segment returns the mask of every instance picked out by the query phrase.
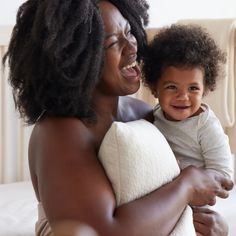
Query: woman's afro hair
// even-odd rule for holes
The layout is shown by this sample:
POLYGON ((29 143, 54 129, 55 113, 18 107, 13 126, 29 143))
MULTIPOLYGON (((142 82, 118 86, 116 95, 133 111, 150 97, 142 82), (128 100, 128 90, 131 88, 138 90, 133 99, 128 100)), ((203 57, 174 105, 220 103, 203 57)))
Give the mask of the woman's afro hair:
MULTIPOLYGON (((94 116, 91 106, 91 95, 99 79, 104 57, 104 33, 103 22, 98 5, 99 0, 28 0, 18 9, 16 24, 14 28, 8 50, 3 59, 4 64, 8 61, 10 68, 9 80, 13 90, 16 107, 19 111, 22 118, 29 124, 34 124, 42 112, 46 111, 47 115, 54 116, 74 117, 83 118, 89 118, 94 116)), ((130 23, 132 32, 137 39, 140 53, 142 53, 146 44, 146 35, 143 27, 148 24, 148 15, 147 13, 148 5, 145 0, 110 0, 110 2, 116 6, 130 23)))

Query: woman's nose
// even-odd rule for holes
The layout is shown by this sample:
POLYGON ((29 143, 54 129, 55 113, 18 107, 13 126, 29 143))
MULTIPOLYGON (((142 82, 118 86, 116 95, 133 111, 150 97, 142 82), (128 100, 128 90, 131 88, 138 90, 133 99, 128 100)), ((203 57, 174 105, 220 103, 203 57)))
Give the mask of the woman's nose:
POLYGON ((130 54, 131 52, 131 54, 135 53, 136 55, 137 51, 137 42, 135 37, 134 36, 130 36, 130 37, 125 38, 125 42, 124 53, 130 54))

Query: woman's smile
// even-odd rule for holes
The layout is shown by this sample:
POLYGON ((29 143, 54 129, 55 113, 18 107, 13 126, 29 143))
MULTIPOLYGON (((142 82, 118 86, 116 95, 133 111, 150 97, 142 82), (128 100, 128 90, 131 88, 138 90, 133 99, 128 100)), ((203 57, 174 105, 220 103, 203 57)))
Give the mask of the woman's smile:
POLYGON ((134 82, 140 81, 141 77, 141 71, 139 66, 135 60, 133 63, 126 66, 121 69, 121 75, 126 79, 131 82, 133 81, 134 82))

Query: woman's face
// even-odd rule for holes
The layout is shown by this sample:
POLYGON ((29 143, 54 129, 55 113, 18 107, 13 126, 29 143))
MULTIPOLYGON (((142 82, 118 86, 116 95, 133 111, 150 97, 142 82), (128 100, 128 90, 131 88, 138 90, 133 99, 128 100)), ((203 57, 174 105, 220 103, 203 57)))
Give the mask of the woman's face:
POLYGON ((99 5, 102 17, 104 22, 105 32, 105 39, 104 46, 105 52, 104 65, 102 70, 101 79, 96 89, 104 94, 114 96, 119 96, 131 94, 135 93, 139 89, 140 83, 141 74, 138 65, 136 65, 137 51, 137 42, 135 38, 131 33, 131 29, 128 21, 124 18, 116 7, 107 1, 101 1, 99 5))

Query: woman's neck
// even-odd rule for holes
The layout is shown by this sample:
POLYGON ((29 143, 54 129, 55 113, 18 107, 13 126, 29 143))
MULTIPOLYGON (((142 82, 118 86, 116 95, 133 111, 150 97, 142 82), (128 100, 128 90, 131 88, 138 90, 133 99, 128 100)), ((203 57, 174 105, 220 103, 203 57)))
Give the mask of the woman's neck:
POLYGON ((97 92, 95 92, 93 96, 92 103, 93 110, 95 111, 96 116, 102 118, 102 119, 111 120, 111 122, 116 121, 114 120, 119 120, 119 100, 120 100, 119 96, 104 96, 97 92))

